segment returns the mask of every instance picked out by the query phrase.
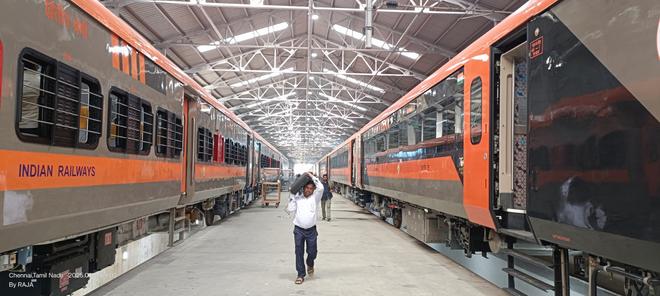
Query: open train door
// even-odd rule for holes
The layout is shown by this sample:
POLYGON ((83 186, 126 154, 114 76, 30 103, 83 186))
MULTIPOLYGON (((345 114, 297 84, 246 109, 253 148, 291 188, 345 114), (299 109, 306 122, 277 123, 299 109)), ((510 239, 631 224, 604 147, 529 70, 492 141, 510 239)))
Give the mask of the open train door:
POLYGON ((465 66, 464 91, 465 95, 464 106, 463 140, 464 146, 464 207, 470 221, 491 228, 496 228, 490 207, 490 151, 489 112, 490 108, 489 91, 490 80, 488 54, 488 49, 476 57, 485 57, 483 58, 472 58, 465 66))
POLYGON ((524 235, 529 240, 534 240, 526 218, 527 190, 528 186, 527 173, 528 114, 527 83, 529 45, 526 38, 525 30, 519 30, 495 46, 494 50, 495 66, 496 71, 494 77, 498 81, 495 91, 499 101, 498 110, 494 110, 495 119, 498 124, 495 128, 499 139, 495 148, 498 153, 497 179, 498 185, 493 204, 494 208, 499 209, 498 216, 502 217, 499 226, 503 228, 499 231, 509 233, 513 231, 519 235, 524 235))

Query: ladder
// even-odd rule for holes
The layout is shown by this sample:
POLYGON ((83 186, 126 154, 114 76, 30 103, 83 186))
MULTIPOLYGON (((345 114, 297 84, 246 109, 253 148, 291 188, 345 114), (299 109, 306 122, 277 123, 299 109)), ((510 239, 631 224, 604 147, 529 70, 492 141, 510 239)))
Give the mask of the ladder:
POLYGON ((507 274, 508 286, 502 289, 513 296, 526 296, 526 294, 516 289, 516 279, 524 282, 535 288, 547 293, 553 291, 555 296, 569 296, 570 292, 568 250, 557 247, 553 247, 553 262, 551 263, 517 250, 514 250, 512 241, 508 241, 506 249, 500 251, 507 256, 507 267, 502 269, 507 274), (549 284, 542 280, 521 270, 516 268, 516 262, 522 261, 539 267, 549 269, 554 271, 554 285, 549 284))
POLYGON ((169 237, 168 246, 171 247, 177 242, 183 241, 184 237, 184 233, 186 229, 186 219, 185 206, 179 206, 170 209, 169 230, 169 237))

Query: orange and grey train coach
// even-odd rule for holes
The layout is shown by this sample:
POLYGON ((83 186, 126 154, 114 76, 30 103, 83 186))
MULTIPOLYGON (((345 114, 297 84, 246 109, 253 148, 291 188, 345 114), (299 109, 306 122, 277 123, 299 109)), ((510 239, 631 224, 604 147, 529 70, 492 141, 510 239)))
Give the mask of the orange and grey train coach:
MULTIPOLYGON (((280 158, 281 154, 205 91, 126 24, 96 1, 70 0, 46 0, 38 1, 8 0, 0 11, 0 138, 0 264, 0 282, 7 282, 10 272, 65 274, 74 272, 91 273, 113 264, 117 246, 144 233, 150 220, 177 207, 202 214, 209 224, 217 215, 224 216, 251 201, 258 186, 253 175, 261 157, 255 147, 269 146, 270 158, 280 158), (139 231, 122 232, 126 224, 139 231)), ((40 279, 33 290, 36 295, 67 295, 87 284, 87 277, 67 277, 71 279, 65 283, 50 279, 40 279)))
POLYGON ((597 260, 601 266, 619 265, 619 270, 635 279, 656 279, 660 266, 660 207, 660 52, 660 2, 652 0, 592 1, 566 0, 534 0, 528 2, 453 58, 328 155, 350 173, 338 172, 335 181, 344 184, 354 198, 368 196, 368 206, 424 242, 448 242, 450 246, 465 249, 466 253, 498 251, 505 241, 529 241, 551 246, 559 250, 578 250, 597 260), (351 150, 349 163, 341 156, 351 150))

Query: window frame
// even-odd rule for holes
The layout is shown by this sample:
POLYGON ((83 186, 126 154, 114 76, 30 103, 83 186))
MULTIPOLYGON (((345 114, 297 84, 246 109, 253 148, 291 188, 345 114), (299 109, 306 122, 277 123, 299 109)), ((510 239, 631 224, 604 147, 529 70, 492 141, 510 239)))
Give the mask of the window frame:
MULTIPOLYGON (((483 132, 482 128, 483 122, 483 82, 480 76, 476 76, 478 77, 473 78, 470 84, 470 95, 469 93, 470 107, 469 111, 470 117, 470 129, 469 134, 470 141, 472 145, 476 145, 480 143, 482 138, 483 132), (478 92, 479 96, 478 101, 479 106, 478 113, 478 123, 474 120, 476 112, 473 112, 474 96, 475 90, 475 85, 478 81, 479 85, 478 92), (480 133, 474 134, 476 128, 478 128, 480 133)), ((465 109, 463 112, 465 113, 465 109)))
MULTIPOLYGON (((148 101, 112 85, 108 93, 108 97, 107 126, 106 146, 110 152, 134 155, 150 155, 152 147, 154 146, 154 121, 155 117, 153 111, 153 105, 148 101), (113 94, 117 95, 118 94, 125 97, 127 101, 126 104, 126 108, 130 108, 130 99, 137 99, 141 113, 144 106, 148 106, 150 110, 149 114, 152 116, 151 129, 151 142, 148 149, 141 149, 138 146, 135 152, 129 152, 128 146, 129 147, 128 131, 127 129, 125 140, 126 142, 123 148, 110 146, 110 138, 112 134, 111 130, 112 128, 112 115, 113 111, 112 106, 112 101, 111 97, 113 94)), ((143 127, 146 122, 141 117, 137 119, 139 124, 137 125, 143 127)), ((144 141, 144 130, 143 130, 138 143, 144 141)), ((126 124, 128 129, 129 116, 127 111, 126 118, 126 124)), ((130 141, 136 141, 135 139, 130 141)))
MULTIPOLYGON (((158 107, 156 112, 155 121, 154 125, 156 132, 154 133, 156 137, 159 137, 158 120, 161 113, 165 115, 165 120, 167 125, 165 138, 167 143, 165 145, 165 153, 159 152, 158 145, 157 143, 155 151, 156 156, 162 158, 179 160, 181 158, 181 154, 183 147, 183 127, 181 124, 181 146, 179 147, 176 146, 177 120, 182 122, 182 120, 177 114, 170 111, 162 107, 158 107), (171 133, 172 137, 169 137, 171 133)), ((156 142, 154 139, 154 143, 156 142)))
MULTIPOLYGON (((22 142, 40 144, 55 147, 94 150, 98 148, 102 136, 103 138, 103 118, 104 98, 102 87, 98 79, 81 71, 77 68, 69 65, 36 50, 32 48, 27 47, 22 49, 18 56, 16 72, 16 103, 15 112, 14 129, 18 139, 22 142), (39 85, 40 91, 37 105, 38 113, 37 117, 41 117, 41 105, 52 109, 50 129, 45 137, 41 135, 34 137, 27 136, 21 130, 20 125, 23 114, 23 102, 25 71, 25 64, 23 60, 27 56, 35 60, 42 67, 45 63, 48 68, 45 74, 39 75, 47 75, 54 79, 50 87, 53 89, 45 90, 46 86, 39 85), (72 140, 73 145, 63 145, 55 143, 55 134, 58 109, 57 100, 59 96, 57 87, 60 67, 66 68, 76 73, 76 81, 77 95, 76 101, 78 106, 76 116, 75 114, 76 128, 75 135, 72 140), (90 143, 80 142, 80 125, 82 93, 82 83, 84 79, 88 84, 92 84, 99 90, 95 94, 100 98, 99 115, 100 127, 98 131, 98 136, 94 143, 90 143), (44 90, 51 92, 53 102, 51 106, 39 103, 42 98, 44 90)), ((37 122, 38 127, 36 128, 41 129, 41 123, 37 122)))
POLYGON ((205 127, 198 127, 197 131, 196 160, 197 162, 208 163, 213 163, 213 152, 214 150, 213 135, 209 129, 205 127), (200 136, 204 138, 200 139, 200 136), (201 154, 199 153, 201 148, 201 154))
MULTIPOLYGON (((103 135, 103 116, 104 98, 101 86, 99 80, 87 74, 80 72, 80 91, 82 96, 82 85, 83 81, 87 81, 93 83, 99 89, 97 94, 101 101, 99 107, 99 114, 98 123, 100 126, 98 130, 98 136, 95 143, 91 144, 87 143, 82 143, 79 141, 80 131, 80 125, 79 123, 77 135, 78 135, 77 147, 93 150, 97 148, 101 139, 103 135)), ((80 109, 82 102, 81 103, 82 97, 79 101, 79 109, 80 109)), ((90 100, 93 93, 90 88, 90 100)), ((78 119, 79 121, 81 115, 79 110, 78 119)), ((94 119, 92 117, 88 115, 88 119, 94 119)), ((91 107, 91 102, 88 102, 88 106, 91 107)), ((85 130, 90 131, 88 122, 88 128, 85 130)), ((91 114, 91 109, 88 113, 91 114)))

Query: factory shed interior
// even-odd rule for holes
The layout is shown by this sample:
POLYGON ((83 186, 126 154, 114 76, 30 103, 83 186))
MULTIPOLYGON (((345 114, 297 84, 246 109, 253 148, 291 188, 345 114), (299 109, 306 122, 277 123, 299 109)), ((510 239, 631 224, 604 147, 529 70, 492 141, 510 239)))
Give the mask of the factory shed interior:
POLYGON ((0 295, 445 295, 586 295, 660 296, 660 2, 654 0, 15 0, 0 2, 0 213, 0 295))

